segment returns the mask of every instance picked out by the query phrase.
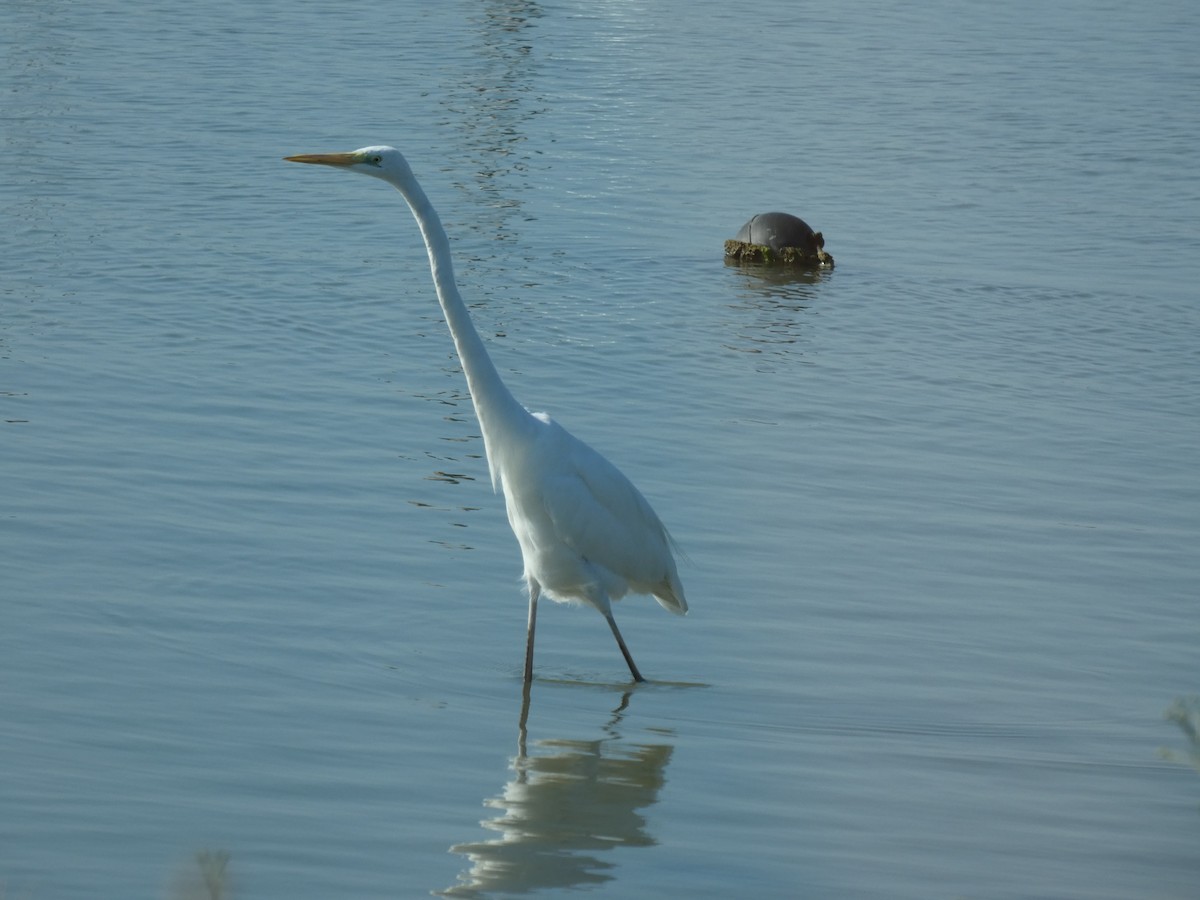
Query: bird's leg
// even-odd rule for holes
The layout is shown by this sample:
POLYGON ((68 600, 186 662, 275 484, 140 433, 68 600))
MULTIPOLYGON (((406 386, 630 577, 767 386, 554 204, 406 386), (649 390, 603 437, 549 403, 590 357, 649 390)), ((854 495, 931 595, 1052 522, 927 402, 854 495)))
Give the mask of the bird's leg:
POLYGON ((538 597, 540 592, 540 587, 537 582, 530 579, 529 586, 530 596, 528 618, 526 654, 524 672, 524 682, 527 689, 533 678, 533 659, 536 619, 538 597))
POLYGON ((621 651, 636 682, 644 682, 645 680, 639 671, 625 643, 612 614, 609 611, 605 616, 621 651))
POLYGON ((527 680, 523 686, 521 711, 519 719, 518 742, 518 756, 516 761, 520 777, 519 782, 524 784, 526 772, 525 765, 527 757, 527 725, 530 707, 531 693, 531 683, 527 680))

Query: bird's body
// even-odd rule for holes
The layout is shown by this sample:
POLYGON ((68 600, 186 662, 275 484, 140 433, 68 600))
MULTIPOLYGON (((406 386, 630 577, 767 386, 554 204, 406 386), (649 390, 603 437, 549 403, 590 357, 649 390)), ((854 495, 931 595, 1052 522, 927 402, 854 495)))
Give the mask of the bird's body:
POLYGON ((679 614, 687 610, 670 547, 670 538, 657 515, 634 485, 605 458, 544 414, 534 414, 531 437, 513 453, 505 453, 498 466, 510 524, 519 542, 525 564, 525 577, 554 600, 584 600, 603 614, 611 612, 611 602, 630 592, 654 595, 663 607, 679 614))
POLYGON ((588 603, 605 616, 636 681, 643 680, 614 621, 611 603, 630 592, 650 594, 671 613, 686 614, 687 606, 667 530, 641 493, 611 462, 543 413, 530 413, 514 398, 500 378, 472 322, 455 284, 448 239, 437 215, 400 152, 391 147, 370 147, 351 152, 287 157, 291 161, 329 165, 380 177, 400 190, 418 222, 427 247, 436 291, 465 373, 484 440, 493 487, 503 492, 509 521, 521 549, 530 600, 525 672, 526 683, 532 678, 533 639, 538 597, 543 594, 557 601, 588 603))

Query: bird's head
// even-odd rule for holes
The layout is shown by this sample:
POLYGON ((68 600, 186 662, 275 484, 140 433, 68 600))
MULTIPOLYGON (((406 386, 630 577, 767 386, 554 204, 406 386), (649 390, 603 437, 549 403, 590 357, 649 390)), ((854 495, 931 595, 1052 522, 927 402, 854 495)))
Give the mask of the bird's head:
POLYGON ((304 154, 285 157, 285 161, 325 165, 374 176, 395 183, 402 183, 412 179, 412 172, 406 160, 399 150, 389 146, 369 146, 354 151, 333 153, 304 154))

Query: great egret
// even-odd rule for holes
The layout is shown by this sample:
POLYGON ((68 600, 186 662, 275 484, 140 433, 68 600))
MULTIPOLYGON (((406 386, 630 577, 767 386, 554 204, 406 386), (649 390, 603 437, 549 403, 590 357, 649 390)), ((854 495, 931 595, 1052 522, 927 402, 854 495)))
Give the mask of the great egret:
POLYGON ((537 602, 541 593, 559 602, 582 601, 596 608, 606 619, 635 681, 644 681, 613 618, 612 603, 631 591, 651 595, 666 609, 682 616, 688 609, 672 551, 672 540, 659 518, 637 488, 615 466, 544 413, 529 413, 505 387, 471 320, 454 280, 449 241, 439 218, 402 154, 390 146, 372 146, 349 152, 288 156, 287 161, 331 166, 380 178, 399 190, 416 218, 426 245, 436 292, 458 353, 481 428, 493 487, 503 491, 509 521, 520 545, 529 600, 524 680, 527 687, 532 679, 537 602))

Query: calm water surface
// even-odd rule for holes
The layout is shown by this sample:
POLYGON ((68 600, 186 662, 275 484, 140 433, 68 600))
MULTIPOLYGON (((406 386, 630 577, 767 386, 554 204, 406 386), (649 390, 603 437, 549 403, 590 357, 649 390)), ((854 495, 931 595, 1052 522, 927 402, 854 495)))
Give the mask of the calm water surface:
POLYGON ((1190 748, 1163 710, 1200 688, 1197 549, 1200 544, 1197 168, 1200 13, 1194 4, 812 5, 478 2, 358 7, 329 3, 13 3, 0 6, 5 164, 0 332, 0 897, 207 897, 206 873, 230 896, 264 898, 593 893, 608 897, 1193 898, 1200 873, 1200 777, 1157 752, 1190 748), (506 381, 619 464, 649 496, 688 554, 682 571, 693 613, 682 621, 635 597, 617 611, 648 684, 634 689, 601 618, 586 610, 546 607, 539 623, 538 677, 525 711, 519 682, 525 619, 518 560, 410 216, 379 183, 281 163, 279 156, 383 142, 403 147, 451 231, 462 289, 506 381), (803 278, 725 266, 719 248, 747 217, 773 208, 798 213, 824 232, 837 269, 803 278))

